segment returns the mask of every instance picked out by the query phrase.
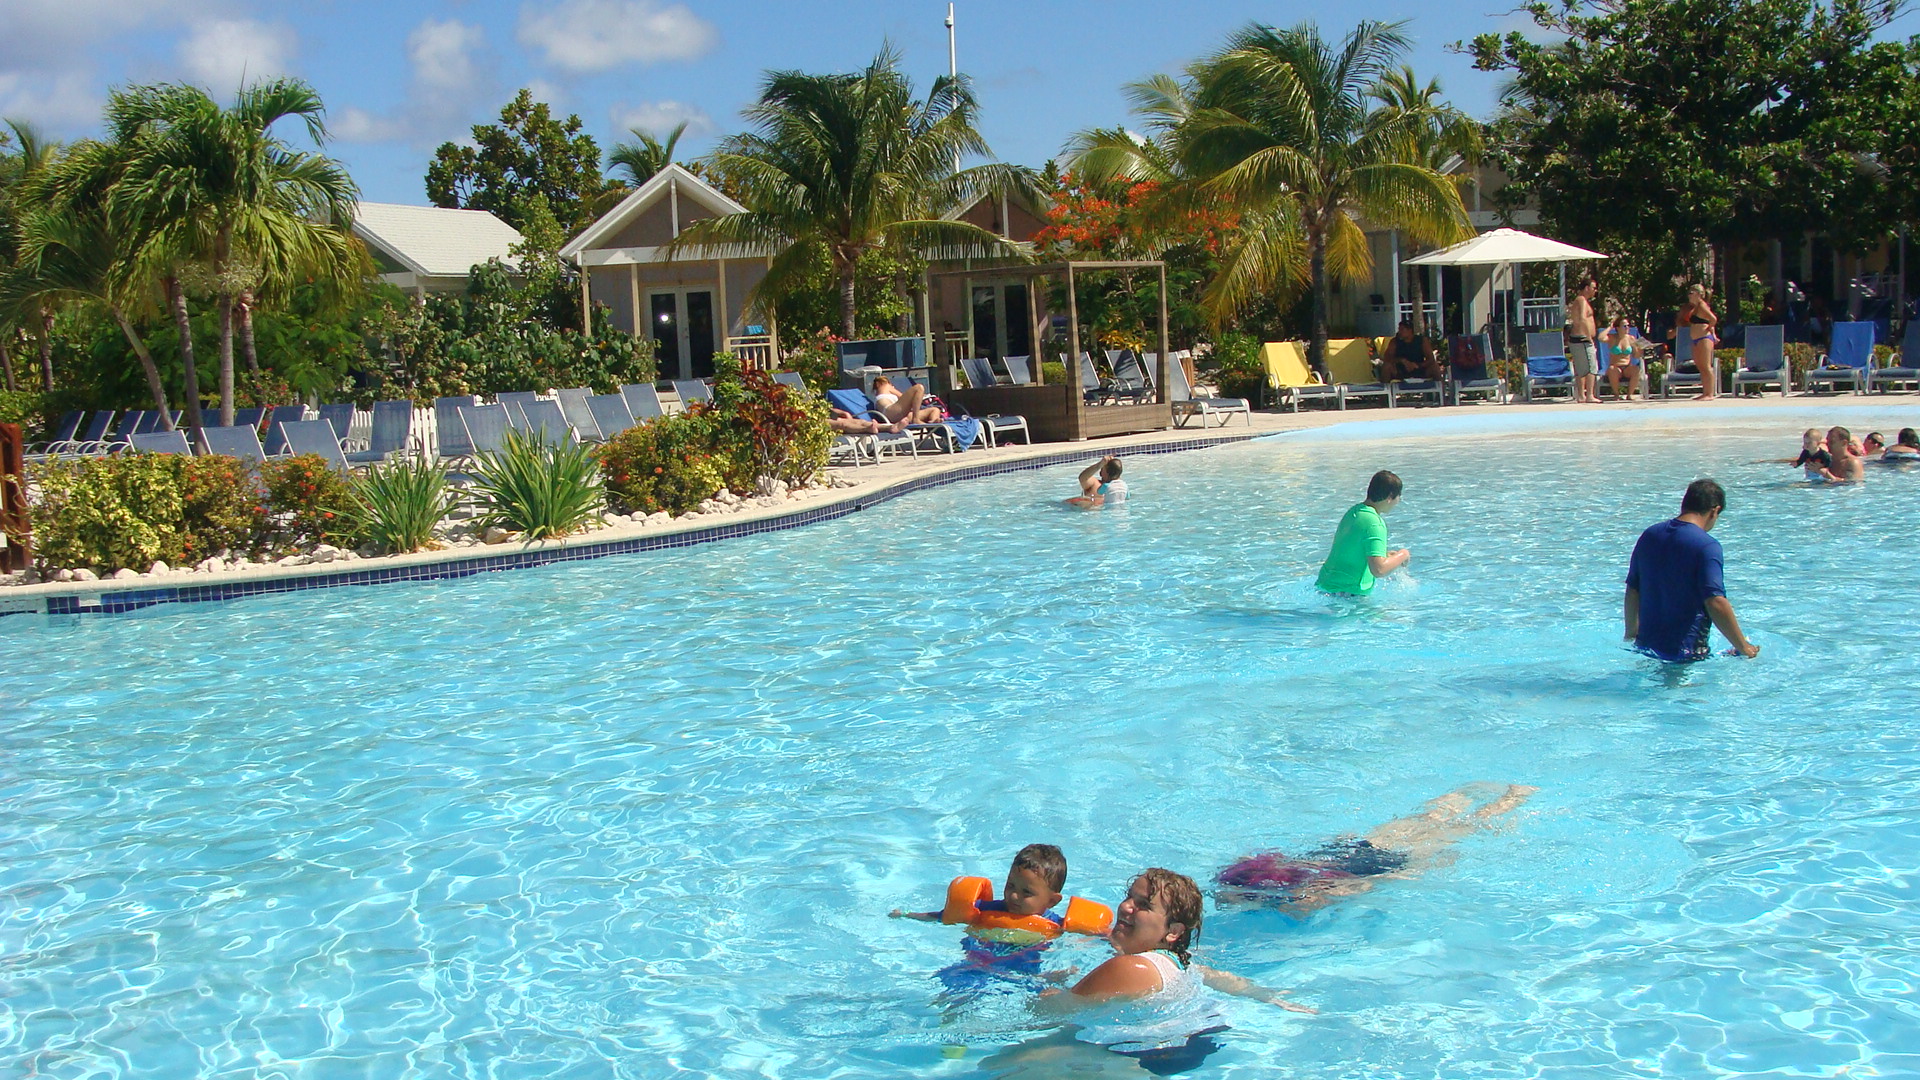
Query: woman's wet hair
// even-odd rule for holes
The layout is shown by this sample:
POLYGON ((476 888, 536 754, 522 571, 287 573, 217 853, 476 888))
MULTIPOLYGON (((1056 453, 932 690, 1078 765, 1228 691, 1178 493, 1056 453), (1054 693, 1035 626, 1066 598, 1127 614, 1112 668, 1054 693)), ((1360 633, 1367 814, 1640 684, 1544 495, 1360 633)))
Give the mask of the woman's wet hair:
POLYGON ((1897 445, 1920 448, 1920 433, 1913 428, 1909 427, 1900 430, 1897 437, 1897 445))
POLYGON ((1190 877, 1162 868, 1149 868, 1139 876, 1147 883, 1147 893, 1150 909, 1161 913, 1168 923, 1180 923, 1184 928, 1176 941, 1162 946, 1177 956, 1183 965, 1190 963, 1190 950, 1200 931, 1203 915, 1202 895, 1196 883, 1190 877))

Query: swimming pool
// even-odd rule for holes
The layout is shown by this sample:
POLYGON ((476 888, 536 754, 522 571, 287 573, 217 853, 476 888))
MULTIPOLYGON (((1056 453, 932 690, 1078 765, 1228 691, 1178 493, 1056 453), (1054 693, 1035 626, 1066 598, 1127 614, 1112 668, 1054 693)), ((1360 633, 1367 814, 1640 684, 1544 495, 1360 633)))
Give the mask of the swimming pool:
MULTIPOLYGON (((1887 471, 1855 490, 1809 489, 1784 465, 1803 423, 1784 413, 1748 430, 1491 433, 1456 428, 1342 429, 1133 462, 1126 510, 1082 515, 1057 508, 1074 470, 1058 468, 925 492, 825 525, 714 546, 443 582, 153 608, 130 616, 4 619, 0 704, 0 1075, 214 1077, 968 1076, 1000 1048, 1044 1034, 1014 1000, 943 1010, 931 974, 959 953, 952 930, 885 919, 889 907, 933 907, 954 874, 1001 876, 1014 849, 1040 839, 1066 848, 1070 891, 1112 902, 1146 864, 1204 876, 1243 852, 1362 831, 1469 780, 1525 781, 1543 789, 1505 828, 1467 839, 1454 862, 1298 921, 1260 910, 1209 910, 1200 956, 1322 1009, 1315 1018, 1229 1000, 1224 1048, 1190 1076, 1896 1075, 1920 1070, 1912 900, 1920 825, 1920 740, 1912 723, 1915 502, 1920 472, 1887 471), (1671 671, 1622 651, 1618 584, 1631 540, 1703 472, 1727 484, 1728 588, 1763 657, 1671 671), (1334 523, 1377 467, 1400 471, 1409 490, 1389 526, 1414 552, 1413 575, 1363 604, 1329 602, 1308 587, 1334 523)), ((1866 413, 1882 428, 1915 423, 1912 409, 1866 413)))

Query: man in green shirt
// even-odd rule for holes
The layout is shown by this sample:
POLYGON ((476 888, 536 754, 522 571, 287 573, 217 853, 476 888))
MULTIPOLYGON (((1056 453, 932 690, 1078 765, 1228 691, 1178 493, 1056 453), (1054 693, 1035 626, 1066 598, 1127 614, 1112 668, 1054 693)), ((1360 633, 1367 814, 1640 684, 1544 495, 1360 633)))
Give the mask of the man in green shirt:
POLYGON ((1319 573, 1316 586, 1327 593, 1365 595, 1372 592, 1376 579, 1398 570, 1410 560, 1410 553, 1407 549, 1389 550, 1387 546, 1388 531, 1382 517, 1399 502, 1403 483, 1395 473, 1383 470, 1372 476, 1365 501, 1351 508, 1340 522, 1329 554, 1319 573))

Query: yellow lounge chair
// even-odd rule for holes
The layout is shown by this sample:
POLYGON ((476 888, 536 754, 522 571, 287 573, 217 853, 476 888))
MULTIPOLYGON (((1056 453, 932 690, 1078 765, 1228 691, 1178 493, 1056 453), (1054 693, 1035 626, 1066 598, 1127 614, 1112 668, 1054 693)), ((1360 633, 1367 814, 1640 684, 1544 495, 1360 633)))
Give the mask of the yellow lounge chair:
POLYGON ((1304 342, 1265 342, 1262 347, 1262 358, 1268 385, 1291 410, 1297 412, 1302 400, 1333 400, 1340 409, 1345 410, 1345 395, 1342 387, 1326 384, 1307 366, 1304 342))
POLYGON ((1332 339, 1328 340, 1326 365, 1333 382, 1341 387, 1344 399, 1349 400, 1360 397, 1379 397, 1392 406, 1392 392, 1379 381, 1373 366, 1373 355, 1368 338, 1348 339, 1332 339))

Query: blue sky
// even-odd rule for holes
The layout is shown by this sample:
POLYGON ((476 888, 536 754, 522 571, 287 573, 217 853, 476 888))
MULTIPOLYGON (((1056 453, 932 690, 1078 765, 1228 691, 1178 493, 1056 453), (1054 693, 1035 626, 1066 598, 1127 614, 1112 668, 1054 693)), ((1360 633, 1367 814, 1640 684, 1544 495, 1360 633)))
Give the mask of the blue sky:
MULTIPOLYGON (((309 79, 326 99, 336 139, 329 151, 346 162, 369 200, 425 203, 422 174, 435 146, 493 117, 519 86, 531 86, 560 110, 577 113, 604 149, 634 124, 663 130, 678 118, 690 118, 689 157, 733 129, 766 69, 849 70, 861 66, 890 38, 920 88, 946 70, 945 0, 835 0, 827 3, 778 0, 309 0, 298 4, 233 0, 0 0, 0 116, 27 119, 60 138, 92 133, 108 87, 129 82, 185 80, 227 96, 246 77, 285 72, 309 79)), ((1477 32, 1520 25, 1497 0, 1394 0, 1353 8, 1235 0, 1175 5, 1159 0, 959 0, 957 17, 961 68, 976 80, 987 138, 1001 158, 1038 166, 1075 130, 1126 119, 1121 84, 1156 71, 1174 71, 1250 19, 1285 25, 1312 18, 1337 35, 1359 17, 1406 21, 1416 44, 1409 58, 1423 75, 1438 75, 1453 102, 1479 116, 1491 111, 1499 82, 1445 47, 1477 32)))

